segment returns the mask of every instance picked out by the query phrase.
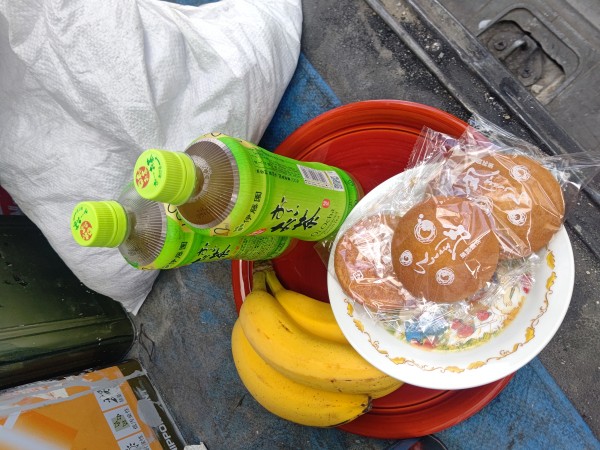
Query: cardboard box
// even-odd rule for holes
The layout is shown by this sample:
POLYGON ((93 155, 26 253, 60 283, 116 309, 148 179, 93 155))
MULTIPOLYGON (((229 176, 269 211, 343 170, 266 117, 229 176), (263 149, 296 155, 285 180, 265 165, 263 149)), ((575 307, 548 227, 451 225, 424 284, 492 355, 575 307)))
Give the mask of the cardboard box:
POLYGON ((136 360, 129 360, 119 365, 53 380, 32 383, 0 392, 0 449, 5 450, 174 450, 184 449, 185 443, 164 404, 148 378, 146 372, 136 360))

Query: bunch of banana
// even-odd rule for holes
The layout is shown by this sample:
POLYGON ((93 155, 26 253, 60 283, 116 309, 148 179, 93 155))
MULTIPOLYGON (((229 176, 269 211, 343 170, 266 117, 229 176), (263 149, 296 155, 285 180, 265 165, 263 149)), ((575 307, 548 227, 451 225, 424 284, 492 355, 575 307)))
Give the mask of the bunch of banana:
POLYGON ((401 386, 402 382, 392 378, 372 366, 351 347, 342 334, 332 313, 330 305, 285 289, 277 279, 273 270, 254 272, 253 279, 253 289, 243 302, 238 319, 232 332, 232 354, 239 376, 248 390, 263 407, 282 418, 304 425, 323 427, 335 426, 350 421, 367 412, 371 406, 371 400, 389 394, 401 386), (267 292, 266 281, 276 297, 267 292))
POLYGON ((322 302, 297 292, 285 289, 278 279, 274 270, 271 268, 265 270, 266 278, 266 282, 270 290, 289 315, 305 330, 323 338, 344 344, 349 344, 337 322, 335 318, 330 304, 322 302))

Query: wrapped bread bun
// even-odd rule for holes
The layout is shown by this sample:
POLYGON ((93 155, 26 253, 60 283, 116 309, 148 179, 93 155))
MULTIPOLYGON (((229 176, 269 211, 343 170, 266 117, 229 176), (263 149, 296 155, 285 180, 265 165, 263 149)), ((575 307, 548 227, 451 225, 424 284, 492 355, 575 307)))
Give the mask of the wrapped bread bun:
POLYGON ((346 230, 337 243, 334 255, 334 261, 335 273, 342 288, 347 295, 374 311, 384 312, 396 310, 403 307, 407 293, 394 275, 391 259, 390 247, 394 229, 398 223, 399 217, 388 214, 379 214, 363 218, 346 230))
POLYGON ((433 196, 411 208, 399 221, 393 235, 391 247, 392 262, 397 278, 412 295, 436 302, 454 302, 469 297, 485 286, 492 277, 496 269, 500 250, 497 239, 491 229, 490 219, 479 206, 465 198, 433 196))
POLYGON ((560 185, 551 172, 532 159, 521 155, 508 155, 498 154, 479 158, 462 168, 452 185, 452 192, 460 196, 465 196, 479 205, 492 219, 493 227, 502 247, 501 259, 508 258, 526 257, 542 249, 559 229, 564 221, 565 205, 560 185))

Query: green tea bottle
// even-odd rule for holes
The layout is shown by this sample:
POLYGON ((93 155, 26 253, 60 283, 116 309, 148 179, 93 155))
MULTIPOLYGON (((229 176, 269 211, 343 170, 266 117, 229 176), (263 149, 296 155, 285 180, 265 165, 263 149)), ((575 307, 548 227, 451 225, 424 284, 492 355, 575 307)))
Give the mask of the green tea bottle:
POLYGON ((153 149, 143 152, 138 159, 134 169, 135 187, 141 196, 150 200, 178 205, 178 209, 185 222, 197 229, 207 230, 212 235, 231 236, 268 234, 282 236, 288 236, 308 241, 318 241, 332 235, 339 227, 360 198, 361 189, 349 174, 340 169, 322 163, 297 161, 268 151, 248 142, 217 133, 213 133, 197 139, 183 152, 177 152, 153 149))
POLYGON ((290 244, 291 238, 269 236, 250 238, 246 237, 228 238, 211 236, 206 233, 191 229, 181 219, 175 207, 140 198, 131 183, 117 201, 84 201, 75 206, 71 220, 71 229, 74 239, 79 245, 87 247, 117 247, 129 264, 139 269, 166 269, 183 266, 194 263, 230 259, 258 260, 275 258, 283 253, 290 244))

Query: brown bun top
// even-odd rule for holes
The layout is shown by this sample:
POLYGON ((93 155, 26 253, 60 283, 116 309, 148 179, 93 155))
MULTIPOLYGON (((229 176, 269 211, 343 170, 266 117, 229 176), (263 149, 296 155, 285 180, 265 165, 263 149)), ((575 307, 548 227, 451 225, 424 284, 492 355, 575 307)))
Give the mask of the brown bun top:
POLYGON ((369 216, 361 219, 345 231, 338 241, 334 255, 334 265, 337 278, 344 292, 355 300, 376 311, 393 311, 404 306, 407 293, 395 277, 393 271, 390 248, 393 232, 398 222, 399 217, 387 214, 369 216))
POLYGON ((470 296, 482 288, 491 278, 496 270, 499 254, 498 242, 492 231, 489 218, 476 204, 464 198, 454 197, 430 197, 409 210, 399 221, 392 239, 392 262, 397 278, 412 295, 436 302, 454 302, 470 296))
POLYGON ((460 196, 464 195, 481 206, 493 219, 494 230, 502 246, 501 258, 525 257, 543 248, 562 225, 565 212, 565 206, 560 185, 551 172, 532 159, 521 155, 507 155, 495 154, 476 160, 461 171, 453 185, 453 192, 460 196))

